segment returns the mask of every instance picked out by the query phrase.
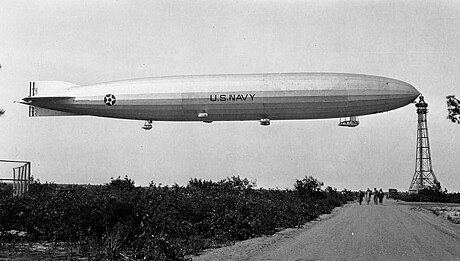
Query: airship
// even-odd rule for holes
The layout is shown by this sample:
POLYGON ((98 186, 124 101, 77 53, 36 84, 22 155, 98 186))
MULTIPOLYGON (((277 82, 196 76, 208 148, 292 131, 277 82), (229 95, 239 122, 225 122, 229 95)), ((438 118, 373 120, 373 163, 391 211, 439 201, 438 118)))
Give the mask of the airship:
POLYGON ((235 74, 168 76, 115 81, 81 86, 66 82, 50 81, 38 81, 30 82, 28 95, 19 102, 28 105, 30 117, 88 115, 92 116, 139 120, 145 121, 143 128, 147 130, 152 129, 152 121, 198 121, 209 123, 216 121, 259 121, 262 126, 269 126, 271 120, 290 120, 340 118, 339 126, 354 127, 359 124, 358 116, 380 113, 399 108, 413 102, 420 94, 418 90, 406 82, 385 77, 368 75, 343 73, 265 73, 261 74, 235 74))

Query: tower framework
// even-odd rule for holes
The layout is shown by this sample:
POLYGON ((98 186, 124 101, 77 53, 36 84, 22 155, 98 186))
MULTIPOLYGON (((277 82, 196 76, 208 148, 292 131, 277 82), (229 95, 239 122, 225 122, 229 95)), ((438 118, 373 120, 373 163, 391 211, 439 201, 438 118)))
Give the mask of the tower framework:
POLYGON ((415 172, 411 183, 409 188, 409 192, 416 193, 423 189, 428 188, 439 190, 440 188, 440 184, 437 179, 433 171, 432 166, 430 148, 428 135, 427 116, 428 108, 427 110, 428 104, 424 100, 424 96, 420 96, 418 104, 416 103, 418 117, 417 140, 416 157, 415 172))

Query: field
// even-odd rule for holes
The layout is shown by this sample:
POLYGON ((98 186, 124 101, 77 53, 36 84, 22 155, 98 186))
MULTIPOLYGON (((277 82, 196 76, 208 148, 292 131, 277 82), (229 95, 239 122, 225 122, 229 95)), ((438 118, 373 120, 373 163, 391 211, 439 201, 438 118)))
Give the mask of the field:
POLYGON ((460 203, 448 203, 422 202, 406 202, 406 204, 414 206, 416 208, 422 208, 427 210, 434 214, 434 215, 443 217, 444 218, 455 224, 460 224, 460 203))
POLYGON ((458 206, 433 206, 427 208, 432 211, 435 215, 440 215, 446 218, 452 222, 458 224, 460 224, 460 207, 458 206))
POLYGON ((421 207, 428 210, 437 216, 441 216, 447 219, 453 223, 460 224, 460 193, 447 193, 447 190, 434 190, 429 188, 421 191, 417 194, 410 193, 404 192, 396 194, 393 198, 399 200, 406 202, 412 203, 414 206, 421 207))
POLYGON ((70 258, 98 260, 184 260, 185 256, 199 253, 204 249, 231 244, 238 241, 274 233, 284 228, 300 226, 324 213, 328 213, 334 208, 354 199, 353 192, 339 192, 329 187, 321 189, 323 183, 309 176, 295 182, 293 190, 265 189, 257 189, 249 180, 238 177, 234 177, 215 182, 193 179, 185 186, 160 186, 152 183, 149 187, 136 187, 130 178, 114 179, 106 185, 94 186, 76 186, 64 187, 53 184, 42 184, 37 182, 31 185, 29 193, 22 197, 13 197, 7 189, 1 189, 0 213, 0 258, 18 258, 32 260, 42 258, 60 260, 70 258))

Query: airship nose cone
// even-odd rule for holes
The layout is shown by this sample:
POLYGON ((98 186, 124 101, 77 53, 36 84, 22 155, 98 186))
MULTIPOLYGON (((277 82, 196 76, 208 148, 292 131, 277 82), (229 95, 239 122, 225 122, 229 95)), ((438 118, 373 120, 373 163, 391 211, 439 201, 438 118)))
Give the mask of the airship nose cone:
POLYGON ((414 102, 420 94, 420 93, 415 87, 408 83, 402 81, 396 80, 390 80, 385 83, 387 92, 387 96, 384 99, 387 107, 384 109, 390 110, 402 107, 414 102))
POLYGON ((399 87, 400 90, 399 90, 402 96, 405 96, 412 102, 421 94, 415 87, 410 84, 405 82, 401 82, 398 87, 399 87))
POLYGON ((409 84, 407 84, 406 87, 405 87, 408 92, 409 93, 416 98, 421 94, 415 87, 409 84))

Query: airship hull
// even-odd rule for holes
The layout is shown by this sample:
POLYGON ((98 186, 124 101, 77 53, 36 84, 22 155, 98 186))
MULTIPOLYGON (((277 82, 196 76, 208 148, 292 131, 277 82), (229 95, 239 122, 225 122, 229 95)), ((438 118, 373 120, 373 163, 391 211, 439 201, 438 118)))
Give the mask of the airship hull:
POLYGON ((48 100, 44 97, 40 100, 40 92, 35 96, 22 99, 30 105, 71 114, 129 119, 163 121, 228 121, 269 119, 278 120, 334 118, 365 115, 388 111, 404 106, 414 101, 420 93, 414 87, 407 83, 394 79, 369 75, 322 73, 292 73, 286 74, 213 75, 161 77, 111 82, 85 86, 70 86, 56 93, 55 98, 51 95, 48 100))

